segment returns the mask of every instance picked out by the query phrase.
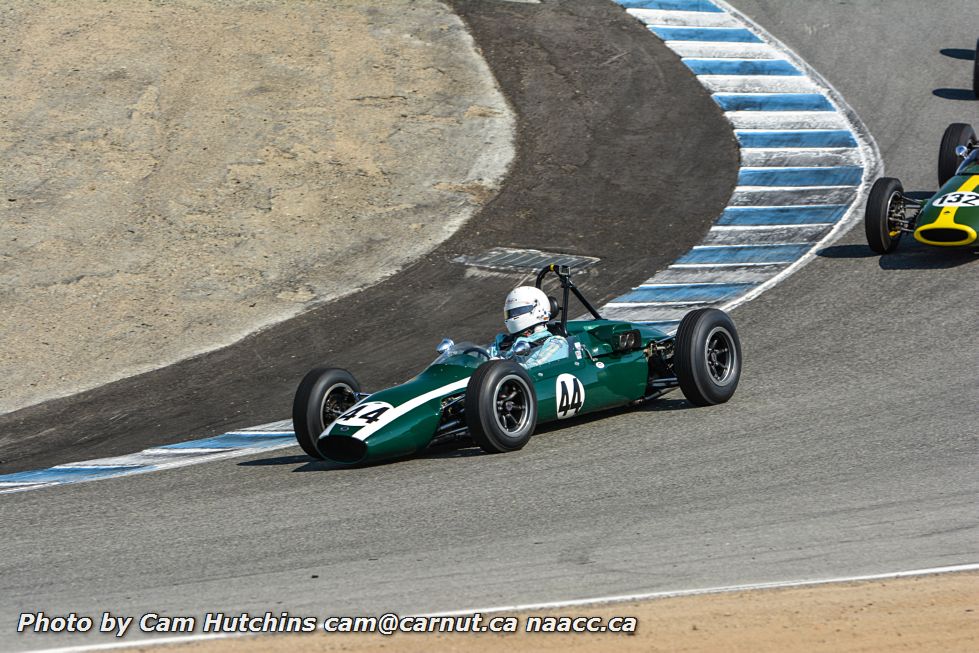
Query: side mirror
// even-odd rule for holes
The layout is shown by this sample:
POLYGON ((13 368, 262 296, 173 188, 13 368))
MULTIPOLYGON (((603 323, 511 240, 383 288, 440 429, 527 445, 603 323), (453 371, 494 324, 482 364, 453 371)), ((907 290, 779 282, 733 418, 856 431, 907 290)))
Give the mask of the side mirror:
POLYGON ((530 353, 531 348, 530 344, 525 341, 519 341, 513 345, 512 350, 513 354, 517 356, 525 356, 530 353))
POLYGON ((963 158, 969 153, 969 149, 966 145, 960 145, 955 148, 955 153, 959 158, 963 158))
POLYGON ((438 345, 436 348, 436 353, 443 354, 451 349, 455 344, 453 340, 449 338, 444 338, 438 345))

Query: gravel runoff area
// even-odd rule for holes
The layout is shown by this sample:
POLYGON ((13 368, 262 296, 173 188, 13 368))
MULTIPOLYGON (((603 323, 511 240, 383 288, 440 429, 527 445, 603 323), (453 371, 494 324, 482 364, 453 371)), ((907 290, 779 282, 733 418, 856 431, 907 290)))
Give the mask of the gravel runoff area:
POLYGON ((638 623, 634 634, 611 633, 587 634, 551 632, 500 634, 406 633, 386 637, 376 634, 302 634, 278 636, 258 636, 206 641, 154 650, 175 650, 188 653, 257 652, 324 652, 343 651, 355 653, 454 651, 489 653, 528 650, 564 653, 571 651, 636 651, 780 653, 786 651, 850 652, 865 651, 965 652, 979 650, 979 573, 966 573, 660 599, 651 601, 517 613, 521 631, 529 616, 601 617, 606 624, 613 617, 637 617, 638 623))
POLYGON ((52 3, 41 0, 11 0, 0 6, 0 206, 0 380, 0 413, 153 369, 227 344, 316 304, 368 286, 436 247, 494 194, 513 156, 514 119, 489 70, 459 18, 443 4, 429 0, 302 2, 184 0, 52 3))

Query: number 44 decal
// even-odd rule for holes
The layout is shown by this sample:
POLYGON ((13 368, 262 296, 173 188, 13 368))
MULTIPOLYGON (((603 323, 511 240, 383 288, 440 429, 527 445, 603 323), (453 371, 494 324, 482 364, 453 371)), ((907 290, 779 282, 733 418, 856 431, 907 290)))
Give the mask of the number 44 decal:
POLYGON ((364 426, 378 421, 385 412, 392 408, 389 403, 376 401, 372 402, 368 401, 355 406, 341 415, 336 419, 336 423, 345 426, 364 426))
POLYGON ((580 380, 573 375, 569 374, 560 374, 556 380, 556 388, 557 416, 560 419, 571 417, 575 415, 579 412, 583 405, 585 397, 585 391, 583 385, 580 380))

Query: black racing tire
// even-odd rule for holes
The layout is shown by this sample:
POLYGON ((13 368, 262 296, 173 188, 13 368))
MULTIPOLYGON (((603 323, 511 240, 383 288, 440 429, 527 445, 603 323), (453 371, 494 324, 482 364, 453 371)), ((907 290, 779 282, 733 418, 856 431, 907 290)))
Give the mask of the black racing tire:
POLYGON ((938 159, 938 176, 939 186, 943 186, 948 180, 952 178, 961 162, 960 157, 954 152, 959 145, 967 145, 976 141, 976 132, 970 124, 960 123, 952 123, 946 128, 941 141, 938 159))
POLYGON ((892 235, 894 231, 889 219, 894 203, 899 201, 903 192, 903 187, 900 181, 894 178, 884 177, 876 180, 872 187, 866 204, 864 220, 865 231, 868 244, 875 253, 883 255, 892 252, 897 248, 902 232, 898 231, 896 235, 892 235))
POLYGON ((356 403, 356 393, 360 392, 360 386, 352 374, 345 369, 325 367, 315 367, 309 371, 302 380, 297 389, 294 400, 292 413, 295 436, 302 449, 310 456, 317 459, 325 459, 316 446, 319 436, 333 420, 356 403))
POLYGON ((977 42, 974 60, 973 73, 973 89, 975 97, 979 100, 979 38, 977 42))
POLYGON ((486 453, 504 453, 518 450, 525 446, 530 439, 536 427, 538 408, 536 390, 529 374, 517 362, 505 360, 492 360, 480 366, 469 380, 464 402, 467 427, 472 438, 486 453))
POLYGON ((733 396, 740 379, 742 363, 742 350, 737 330, 730 316, 722 310, 711 308, 696 309, 685 315, 679 324, 675 339, 673 365, 681 390, 688 401, 696 406, 709 406, 726 402, 733 396))

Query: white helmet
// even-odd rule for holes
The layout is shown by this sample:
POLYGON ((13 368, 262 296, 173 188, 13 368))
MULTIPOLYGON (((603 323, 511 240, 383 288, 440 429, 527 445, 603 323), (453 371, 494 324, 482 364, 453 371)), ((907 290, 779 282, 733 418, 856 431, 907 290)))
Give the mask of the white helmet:
POLYGON ((539 324, 547 322, 550 318, 550 300, 544 292, 536 287, 526 286, 521 286, 514 289, 507 295, 504 306, 504 322, 508 333, 512 335, 520 332, 539 324))

